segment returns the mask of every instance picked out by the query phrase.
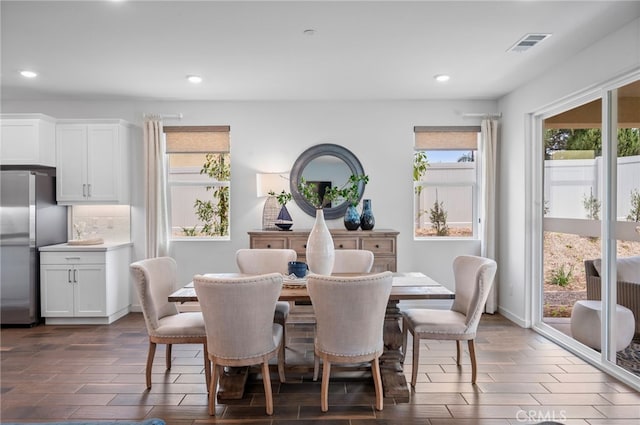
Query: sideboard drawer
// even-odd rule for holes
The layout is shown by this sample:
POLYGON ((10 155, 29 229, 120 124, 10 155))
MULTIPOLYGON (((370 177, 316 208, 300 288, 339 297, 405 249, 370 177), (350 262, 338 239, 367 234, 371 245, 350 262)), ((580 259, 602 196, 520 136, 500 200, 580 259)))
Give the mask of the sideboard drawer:
MULTIPOLYGON (((390 229, 376 229, 368 231, 350 231, 345 229, 329 228, 336 249, 359 249, 372 251, 374 255, 373 271, 381 271, 385 270, 396 271, 397 263, 397 252, 396 243, 398 232, 390 229)), ((250 248, 291 249, 296 252, 298 261, 306 261, 306 247, 310 230, 302 230, 295 229, 287 231, 259 230, 248 232, 250 239, 250 248)))
POLYGON ((295 250, 298 256, 302 255, 306 255, 306 246, 308 238, 300 237, 294 237, 290 238, 289 243, 290 243, 289 248, 295 250))
POLYGON ((371 251, 375 254, 395 254, 395 240, 388 238, 363 238, 362 243, 362 249, 371 251))
POLYGON ((251 249, 283 249, 287 248, 286 243, 287 242, 285 238, 280 239, 280 238, 256 238, 251 240, 251 249))
POLYGON ((358 243, 359 239, 357 237, 355 238, 341 238, 343 237, 338 238, 334 237, 333 240, 335 249, 358 249, 358 243))

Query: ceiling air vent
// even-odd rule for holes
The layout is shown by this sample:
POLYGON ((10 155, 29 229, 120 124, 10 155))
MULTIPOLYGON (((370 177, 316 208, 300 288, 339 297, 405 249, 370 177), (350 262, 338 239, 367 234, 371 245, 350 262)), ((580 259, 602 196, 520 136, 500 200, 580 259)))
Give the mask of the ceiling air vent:
POLYGON ((510 48, 509 47, 508 51, 518 52, 522 52, 527 50, 538 44, 552 35, 550 34, 534 33, 536 34, 527 34, 523 37, 510 48))

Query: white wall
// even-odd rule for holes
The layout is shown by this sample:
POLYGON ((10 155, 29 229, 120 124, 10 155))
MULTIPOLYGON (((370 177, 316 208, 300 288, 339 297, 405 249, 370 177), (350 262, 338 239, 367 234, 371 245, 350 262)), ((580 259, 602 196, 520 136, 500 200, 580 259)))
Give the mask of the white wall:
MULTIPOLYGON (((475 241, 413 241, 413 191, 412 172, 413 150, 413 127, 417 125, 479 125, 479 119, 462 119, 460 112, 492 112, 496 110, 496 101, 448 101, 312 102, 129 102, 41 101, 19 102, 3 101, 2 113, 39 112, 58 118, 121 118, 140 126, 144 112, 181 113, 185 116, 181 121, 167 121, 166 125, 231 125, 232 182, 231 197, 231 241, 199 241, 177 242, 172 246, 172 255, 177 259, 181 281, 187 282, 196 273, 234 270, 234 254, 236 249, 248 246, 247 230, 260 229, 264 199, 256 198, 255 173, 289 170, 296 158, 307 148, 318 143, 336 143, 344 146, 357 155, 370 179, 364 196, 371 199, 377 228, 398 229, 398 271, 421 271, 453 289, 452 259, 459 254, 479 254, 479 243, 475 241)), ((142 178, 142 149, 139 143, 133 151, 134 181, 132 197, 132 227, 135 259, 142 258, 143 252, 142 207, 143 203, 142 178)), ((294 228, 311 228, 313 220, 292 203, 288 207, 294 221, 294 228)), ((341 219, 328 222, 330 227, 343 227, 341 219)))
MULTIPOLYGON (((143 112, 184 113, 181 125, 223 124, 232 126, 232 215, 231 242, 182 242, 173 246, 181 279, 188 282, 194 273, 230 270, 235 250, 249 245, 246 230, 260 228, 262 201, 255 197, 255 172, 287 170, 302 151, 315 144, 328 142, 340 144, 353 151, 359 158, 370 177, 365 196, 372 199, 377 228, 392 228, 400 231, 398 246, 398 270, 403 271, 422 271, 451 288, 453 280, 450 265, 455 255, 479 253, 479 244, 474 241, 412 241, 412 191, 411 168, 414 125, 478 125, 479 121, 461 119, 460 112, 490 112, 498 110, 503 113, 499 155, 498 272, 500 312, 520 324, 528 327, 531 319, 529 311, 531 253, 527 244, 531 224, 529 206, 530 162, 526 128, 527 115, 553 102, 640 66, 640 20, 635 20, 615 33, 550 70, 541 77, 507 95, 498 102, 486 101, 292 102, 106 102, 54 101, 2 102, 2 113, 43 113, 59 118, 121 118, 140 125, 143 112)), ((140 219, 142 200, 141 176, 142 153, 140 145, 133 150, 134 182, 132 197, 132 229, 136 259, 142 257, 143 235, 140 219)), ((309 228, 313 220, 292 204, 290 210, 296 228, 309 228)), ((340 228, 341 223, 338 219, 329 225, 340 228)))
POLYGON ((526 129, 527 115, 540 110, 550 104, 640 67, 640 18, 629 24, 573 57, 551 69, 541 77, 507 95, 499 101, 499 109, 503 114, 499 159, 500 165, 499 218, 500 234, 498 244, 498 278, 500 283, 499 296, 500 312, 520 324, 527 326, 531 324, 531 316, 528 302, 531 292, 531 253, 527 242, 532 226, 529 203, 531 199, 530 184, 531 161, 526 129))

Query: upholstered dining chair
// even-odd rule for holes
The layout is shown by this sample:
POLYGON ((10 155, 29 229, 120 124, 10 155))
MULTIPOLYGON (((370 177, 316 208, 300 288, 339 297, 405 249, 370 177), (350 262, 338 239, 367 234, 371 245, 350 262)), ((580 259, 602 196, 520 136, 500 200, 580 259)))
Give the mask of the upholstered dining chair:
POLYGON ((282 287, 283 277, 279 272, 270 274, 242 277, 207 277, 199 275, 194 276, 194 286, 203 313, 207 335, 208 356, 211 362, 213 373, 210 383, 209 398, 209 415, 215 415, 216 388, 220 374, 218 368, 226 366, 246 366, 262 364, 262 376, 266 401, 266 414, 273 415, 273 402, 269 366, 269 360, 277 355, 280 382, 285 382, 283 355, 284 351, 283 330, 281 325, 273 322, 274 309, 282 287))
POLYGON ((375 389, 375 407, 378 411, 383 409, 382 385, 379 364, 379 356, 384 352, 383 331, 386 309, 392 285, 392 272, 385 272, 371 275, 343 277, 333 276, 309 275, 307 285, 316 318, 317 327, 314 347, 315 355, 323 360, 323 370, 321 388, 321 411, 328 412, 328 391, 331 367, 333 363, 348 364, 370 361, 375 389))
MULTIPOLYGON (((236 251, 236 262, 240 273, 247 274, 256 274, 279 273, 284 275, 288 275, 288 261, 296 261, 297 257, 295 250, 289 249, 240 249, 236 251)), ((277 301, 273 321, 281 325, 283 329, 283 338, 284 344, 286 347, 286 322, 290 312, 291 307, 289 302, 283 301, 277 301)), ((286 357, 283 353, 283 361, 286 361, 286 357)))
POLYGON ((411 385, 415 387, 419 365, 420 339, 447 340, 456 340, 457 364, 460 367, 461 353, 460 341, 467 340, 471 361, 472 373, 471 382, 476 384, 477 366, 475 352, 474 341, 483 310, 493 283, 497 268, 496 262, 490 259, 476 256, 459 256, 454 259, 453 266, 455 285, 455 299, 450 310, 414 308, 403 311, 403 354, 407 352, 407 336, 410 332, 413 337, 413 349, 411 385))
POLYGON ((335 252, 335 256, 334 265, 332 273, 366 273, 370 272, 374 261, 374 256, 373 252, 367 250, 345 249, 337 249, 335 252))
POLYGON ((175 284, 177 280, 177 266, 175 260, 170 257, 157 257, 138 261, 130 264, 130 271, 134 280, 149 338, 149 347, 146 365, 146 384, 148 389, 152 387, 151 378, 152 368, 157 344, 166 344, 166 369, 171 370, 172 344, 203 344, 203 349, 205 378, 208 389, 210 382, 210 365, 207 353, 206 335, 203 315, 199 312, 179 312, 175 304, 168 301, 168 296, 176 289, 175 284))
MULTIPOLYGON (((374 256, 373 252, 367 250, 345 249, 339 249, 335 251, 335 259, 332 273, 370 273, 374 260, 374 256)), ((314 368, 313 381, 317 381, 319 373, 319 364, 320 360, 317 354, 314 359, 314 368)))

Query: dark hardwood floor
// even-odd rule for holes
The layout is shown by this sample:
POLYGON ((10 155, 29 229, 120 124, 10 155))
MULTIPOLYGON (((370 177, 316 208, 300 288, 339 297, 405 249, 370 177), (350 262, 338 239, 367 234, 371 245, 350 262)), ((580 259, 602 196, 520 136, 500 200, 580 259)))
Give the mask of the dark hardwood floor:
MULTIPOLYGON (((159 346, 154 364, 152 390, 146 391, 144 374, 148 340, 141 314, 133 313, 109 326, 39 326, 27 329, 5 328, 1 329, 1 401, 0 420, 18 422, 144 419, 154 417, 164 419, 169 425, 222 424, 280 425, 289 424, 356 425, 472 425, 486 424, 505 425, 524 424, 552 420, 568 425, 637 425, 640 418, 640 394, 530 330, 521 328, 496 315, 483 317, 476 342, 479 367, 477 386, 470 385, 470 366, 466 352, 462 368, 455 366, 455 346, 453 342, 423 341, 418 382, 409 403, 397 403, 393 398, 385 398, 383 412, 375 411, 373 386, 368 372, 339 370, 332 376, 329 413, 320 412, 320 383, 311 381, 311 370, 304 365, 312 363, 312 325, 291 323, 288 328, 287 383, 281 384, 273 373, 274 416, 265 416, 262 382, 251 374, 244 399, 218 405, 218 417, 208 416, 201 347, 196 345, 176 345, 173 349, 173 368, 166 372, 164 365, 164 346, 159 346)), ((405 373, 409 375, 411 366, 409 357, 405 373)))

